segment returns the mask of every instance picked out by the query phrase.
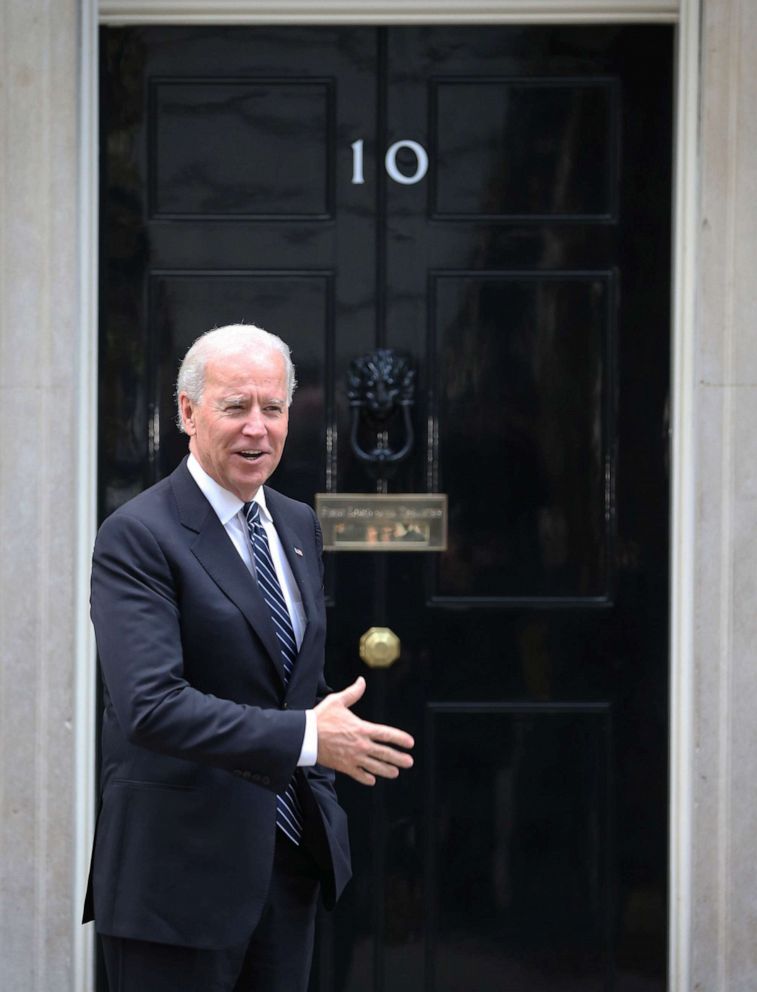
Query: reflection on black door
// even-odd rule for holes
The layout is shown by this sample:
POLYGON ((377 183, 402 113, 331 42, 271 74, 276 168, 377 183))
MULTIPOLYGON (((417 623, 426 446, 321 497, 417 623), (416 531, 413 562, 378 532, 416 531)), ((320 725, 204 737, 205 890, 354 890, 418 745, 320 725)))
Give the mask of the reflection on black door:
POLYGON ((383 345, 411 353, 418 367, 415 452, 390 484, 390 492, 447 492, 450 510, 449 550, 443 554, 342 552, 328 555, 329 679, 338 688, 364 673, 370 686, 362 714, 408 728, 417 738, 417 767, 403 779, 368 792, 348 781, 340 789, 351 816, 356 876, 336 914, 322 918, 312 985, 321 992, 601 992, 658 992, 666 986, 668 428, 672 29, 667 27, 108 29, 103 34, 103 158, 100 503, 102 515, 172 469, 185 449, 173 425, 171 391, 179 357, 199 332, 242 319, 277 331, 292 344, 300 381, 287 451, 274 483, 288 494, 312 502, 315 491, 372 491, 375 485, 350 453, 345 376, 351 358, 383 345), (359 635, 376 623, 389 625, 402 639, 402 658, 388 671, 370 671, 358 660, 359 635))

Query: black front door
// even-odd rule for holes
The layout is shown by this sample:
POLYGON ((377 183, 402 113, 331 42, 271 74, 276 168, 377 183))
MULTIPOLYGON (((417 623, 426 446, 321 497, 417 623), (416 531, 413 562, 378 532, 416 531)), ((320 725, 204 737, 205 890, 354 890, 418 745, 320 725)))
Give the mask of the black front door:
POLYGON ((299 378, 287 451, 273 484, 311 503, 316 492, 375 492, 375 484, 351 452, 345 377, 351 360, 381 345, 408 353, 416 366, 415 447, 388 490, 448 493, 449 545, 446 553, 329 552, 329 681, 338 688, 364 673, 369 691, 360 713, 405 727, 417 737, 415 770, 370 792, 345 780, 339 791, 350 813, 356 877, 336 912, 322 919, 312 986, 324 992, 661 991, 666 972, 668 438, 672 30, 666 27, 107 29, 102 36, 103 169, 100 495, 103 514, 172 469, 186 447, 173 426, 172 389, 178 359, 197 335, 212 326, 245 319, 279 333, 292 345, 299 378), (402 657, 388 670, 370 670, 358 659, 359 636, 374 624, 390 626, 402 640, 402 657))

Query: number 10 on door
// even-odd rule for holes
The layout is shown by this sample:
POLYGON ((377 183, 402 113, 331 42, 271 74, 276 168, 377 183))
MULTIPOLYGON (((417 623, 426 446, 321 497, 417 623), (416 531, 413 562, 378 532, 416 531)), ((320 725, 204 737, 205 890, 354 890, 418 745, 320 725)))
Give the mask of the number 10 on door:
MULTIPOLYGON (((425 176, 428 170, 428 156, 426 151, 420 143, 409 139, 402 139, 391 144, 385 154, 384 163, 387 174, 394 181, 403 185, 412 185, 421 181, 425 176), (397 166, 397 156, 401 149, 407 149, 414 154, 416 162, 415 171, 411 174, 406 174, 400 171, 397 166)), ((358 139, 351 144, 352 154, 352 184, 361 184, 365 182, 363 170, 363 157, 364 139, 358 139)))

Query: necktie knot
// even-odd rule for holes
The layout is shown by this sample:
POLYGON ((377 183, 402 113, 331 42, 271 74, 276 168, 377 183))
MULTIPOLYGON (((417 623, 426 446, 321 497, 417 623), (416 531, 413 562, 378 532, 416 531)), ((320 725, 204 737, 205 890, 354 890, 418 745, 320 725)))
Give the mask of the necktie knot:
POLYGON ((260 510, 259 505, 255 500, 244 503, 243 508, 244 515, 250 525, 258 524, 260 521, 260 510))

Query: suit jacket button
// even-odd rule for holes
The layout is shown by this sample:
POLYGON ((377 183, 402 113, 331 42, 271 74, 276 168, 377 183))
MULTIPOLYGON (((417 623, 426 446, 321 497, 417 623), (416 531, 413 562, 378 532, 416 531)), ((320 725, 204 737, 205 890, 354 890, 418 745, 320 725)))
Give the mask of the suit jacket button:
POLYGON ((267 776, 262 776, 261 778, 260 776, 260 780, 265 786, 270 785, 270 778, 267 776))
POLYGON ((260 781, 261 777, 258 773, 250 773, 250 777, 253 781, 257 782, 260 781))
POLYGON ((289 703, 285 702, 282 705, 282 709, 285 710, 289 709, 288 708, 288 704, 289 703))

